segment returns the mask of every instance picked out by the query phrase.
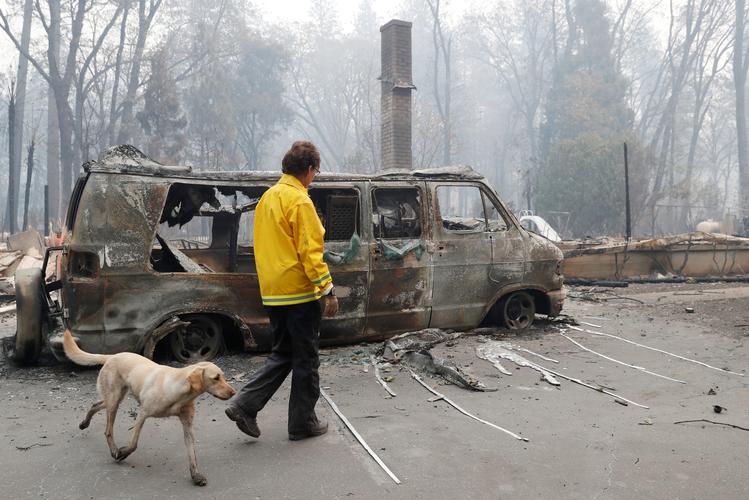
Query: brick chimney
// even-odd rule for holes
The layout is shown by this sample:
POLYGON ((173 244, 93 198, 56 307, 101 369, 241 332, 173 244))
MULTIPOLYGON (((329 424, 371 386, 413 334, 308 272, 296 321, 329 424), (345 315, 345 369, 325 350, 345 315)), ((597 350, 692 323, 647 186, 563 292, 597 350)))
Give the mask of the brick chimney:
POLYGON ((411 31, 412 23, 393 19, 380 28, 381 36, 381 164, 382 170, 412 169, 411 91, 415 88, 412 81, 411 31))

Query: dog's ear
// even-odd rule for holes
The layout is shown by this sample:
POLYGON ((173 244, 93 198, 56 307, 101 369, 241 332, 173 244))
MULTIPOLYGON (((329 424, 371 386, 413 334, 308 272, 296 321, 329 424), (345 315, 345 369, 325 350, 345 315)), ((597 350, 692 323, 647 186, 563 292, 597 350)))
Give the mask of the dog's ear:
POLYGON ((192 370, 188 376, 187 379, 190 385, 192 392, 196 393, 200 393, 204 392, 204 385, 203 378, 204 368, 199 367, 192 370))

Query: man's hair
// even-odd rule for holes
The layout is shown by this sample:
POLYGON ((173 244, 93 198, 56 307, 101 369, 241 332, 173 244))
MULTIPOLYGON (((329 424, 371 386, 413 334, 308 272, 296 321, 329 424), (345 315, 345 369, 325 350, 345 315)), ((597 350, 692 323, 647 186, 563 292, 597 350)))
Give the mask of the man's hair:
POLYGON ((295 141, 282 160, 282 172, 288 174, 296 176, 307 173, 309 167, 319 168, 320 164, 320 155, 314 144, 308 141, 295 141))

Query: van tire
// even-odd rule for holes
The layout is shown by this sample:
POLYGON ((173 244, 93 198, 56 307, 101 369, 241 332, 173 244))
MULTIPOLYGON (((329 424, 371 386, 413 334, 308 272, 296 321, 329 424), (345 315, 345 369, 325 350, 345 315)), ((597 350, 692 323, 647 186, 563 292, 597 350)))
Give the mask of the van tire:
POLYGON ((189 321, 189 325, 180 328, 170 334, 167 339, 172 354, 177 361, 190 364, 198 362, 211 360, 225 352, 225 342, 220 322, 206 315, 192 315, 180 317, 182 321, 189 321))
POLYGON ((38 360, 42 346, 43 331, 46 326, 46 303, 44 299, 42 270, 37 268, 18 270, 15 275, 15 287, 17 320, 17 327, 15 339, 15 349, 11 356, 14 361, 20 364, 27 365, 33 364, 38 360))
POLYGON ((511 330, 524 330, 530 327, 534 321, 536 308, 534 298, 528 292, 522 291, 516 291, 505 296, 498 302, 497 315, 502 325, 511 330))

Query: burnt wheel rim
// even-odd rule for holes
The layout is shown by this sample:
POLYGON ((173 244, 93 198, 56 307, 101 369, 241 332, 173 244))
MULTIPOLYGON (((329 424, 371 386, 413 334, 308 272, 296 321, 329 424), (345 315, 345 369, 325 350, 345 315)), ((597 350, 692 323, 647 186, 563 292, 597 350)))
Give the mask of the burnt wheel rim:
POLYGON ((524 292, 518 292, 513 294, 506 300, 503 312, 503 317, 505 325, 512 330, 520 330, 529 327, 533 321, 535 312, 535 308, 533 300, 531 296, 524 292))
POLYGON ((213 359, 220 353, 223 343, 220 329, 215 322, 207 318, 196 318, 191 320, 190 324, 183 328, 174 332, 171 336, 170 344, 172 352, 177 360, 186 363, 191 363, 213 359))

